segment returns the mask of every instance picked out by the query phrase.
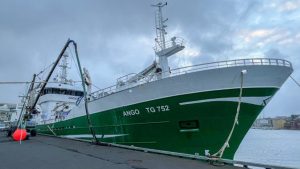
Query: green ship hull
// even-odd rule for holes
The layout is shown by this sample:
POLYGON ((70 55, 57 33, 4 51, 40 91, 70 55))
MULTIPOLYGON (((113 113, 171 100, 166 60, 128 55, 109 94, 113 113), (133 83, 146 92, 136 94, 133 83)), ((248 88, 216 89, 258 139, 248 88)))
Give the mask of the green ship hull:
MULTIPOLYGON (((98 140, 103 142, 154 149, 191 154, 205 155, 205 151, 209 150, 210 154, 216 153, 223 145, 229 134, 234 122, 238 104, 239 88, 220 90, 201 92, 163 98, 121 107, 101 112, 96 112, 91 114, 92 125, 95 131, 98 140)), ((268 101, 276 92, 279 88, 273 87, 266 88, 244 88, 240 112, 237 125, 229 142, 229 146, 223 154, 223 158, 229 159, 233 159, 235 153, 241 142, 253 123, 268 101), (256 104, 249 102, 244 102, 243 98, 268 98, 256 104)), ((48 124, 38 125, 37 128, 38 132, 42 134, 54 135, 85 140, 91 140, 92 138, 87 123, 86 116, 83 116, 48 124)))

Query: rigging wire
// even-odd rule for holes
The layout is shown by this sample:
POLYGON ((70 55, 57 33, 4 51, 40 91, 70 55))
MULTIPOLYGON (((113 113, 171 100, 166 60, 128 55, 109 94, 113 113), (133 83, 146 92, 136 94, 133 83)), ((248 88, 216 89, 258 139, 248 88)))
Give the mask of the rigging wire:
MULTIPOLYGON (((76 67, 76 70, 78 74, 77 74, 79 77, 80 79, 80 73, 77 63, 76 65, 76 61, 75 61, 73 53, 71 49, 69 48, 71 48, 69 45, 68 49, 70 53, 73 63, 76 67)), ((74 50, 75 50, 75 49, 74 48, 74 50)))
MULTIPOLYGON (((51 66, 53 66, 55 62, 52 63, 47 66, 42 70, 38 73, 37 72, 36 77, 40 79, 41 80, 43 81, 38 81, 32 83, 38 83, 36 84, 42 83, 46 83, 44 82, 42 77, 39 76, 42 75, 43 75, 47 69, 51 68, 51 66)), ((29 84, 33 82, 29 81, 0 81, 0 85, 21 84, 29 84)), ((72 50, 71 50, 69 46, 67 49, 68 49, 71 55, 72 60, 73 60, 73 64, 76 65, 77 69, 76 69, 78 74, 80 74, 79 69, 78 71, 78 66, 75 64, 74 63, 76 63, 74 57, 72 50)), ((80 83, 83 81, 71 81, 74 83, 80 83)), ((47 82, 50 83, 61 83, 59 82, 47 82)), ((97 89, 99 89, 98 87, 94 85, 97 89)))
MULTIPOLYGON (((76 66, 77 69, 76 69, 79 76, 80 74, 79 68, 77 64, 75 64, 76 62, 74 58, 74 56, 72 50, 70 48, 72 47, 68 47, 68 49, 70 53, 70 54, 75 66, 76 66)), ((99 90, 100 90, 102 89, 92 83, 92 86, 99 90)))
POLYGON ((290 78, 295 82, 298 87, 300 87, 300 83, 294 78, 290 75, 290 78))
POLYGON ((98 89, 99 90, 100 90, 102 89, 98 87, 92 83, 92 86, 98 89))
MULTIPOLYGON (((47 83, 44 81, 38 81, 34 82, 24 81, 2 81, 1 83, 0 81, 0 85, 4 85, 15 84, 25 84, 36 83, 40 84, 38 83, 47 83)), ((80 83, 83 81, 72 81, 75 83, 80 83)), ((61 82, 56 82, 52 81, 54 82, 46 82, 49 83, 59 83, 61 82)))
POLYGON ((45 70, 49 69, 55 62, 52 63, 39 72, 36 76, 40 79, 43 79, 38 76, 42 74, 43 74, 45 70))

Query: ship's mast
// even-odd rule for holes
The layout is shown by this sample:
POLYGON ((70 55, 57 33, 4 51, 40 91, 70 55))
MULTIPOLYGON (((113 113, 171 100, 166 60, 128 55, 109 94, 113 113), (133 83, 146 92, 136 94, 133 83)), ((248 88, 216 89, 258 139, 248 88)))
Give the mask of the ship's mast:
POLYGON ((168 26, 164 24, 166 23, 165 22, 169 19, 168 18, 164 19, 162 15, 162 8, 167 5, 167 3, 161 4, 163 3, 158 3, 157 5, 153 5, 158 8, 158 10, 156 14, 155 21, 156 19, 156 37, 157 35, 156 42, 161 44, 158 45, 161 45, 161 48, 164 49, 166 48, 165 41, 165 34, 167 34, 166 30, 164 29, 168 26))
POLYGON ((70 81, 67 79, 67 72, 68 74, 67 69, 69 68, 68 65, 68 59, 67 61, 68 57, 68 53, 66 52, 65 52, 62 57, 62 61, 60 65, 58 66, 61 68, 60 77, 60 81, 62 84, 66 84, 70 81))
POLYGON ((168 77, 170 73, 169 70, 168 57, 184 49, 183 42, 183 40, 176 37, 172 37, 171 40, 167 41, 165 40, 165 36, 167 33, 165 29, 167 27, 166 23, 168 19, 164 19, 162 13, 162 8, 167 5, 167 3, 160 3, 151 6, 158 8, 156 14, 155 18, 156 30, 156 36, 155 40, 156 44, 155 48, 155 52, 159 59, 159 68, 160 66, 162 72, 161 74, 161 78, 168 77))

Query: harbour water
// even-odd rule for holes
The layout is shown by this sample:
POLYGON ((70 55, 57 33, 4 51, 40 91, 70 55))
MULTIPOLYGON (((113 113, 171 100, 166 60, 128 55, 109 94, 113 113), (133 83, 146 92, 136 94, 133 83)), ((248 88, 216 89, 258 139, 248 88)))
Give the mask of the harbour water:
POLYGON ((248 133, 241 144, 235 155, 235 160, 267 164, 286 166, 296 168, 300 168, 300 130, 270 130, 254 129, 250 129, 248 133))

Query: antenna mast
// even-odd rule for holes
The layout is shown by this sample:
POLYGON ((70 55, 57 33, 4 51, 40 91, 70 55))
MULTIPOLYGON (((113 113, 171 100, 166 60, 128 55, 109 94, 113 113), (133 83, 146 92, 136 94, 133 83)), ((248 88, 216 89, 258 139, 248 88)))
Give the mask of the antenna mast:
POLYGON ((170 73, 169 71, 168 58, 170 56, 175 54, 180 51, 184 49, 183 43, 182 39, 175 37, 173 37, 168 41, 167 42, 165 36, 167 33, 165 29, 167 27, 166 23, 169 19, 164 19, 162 13, 162 8, 167 5, 167 2, 163 3, 159 3, 151 6, 158 8, 155 15, 156 35, 155 41, 156 43, 155 48, 154 46, 155 53, 159 58, 159 67, 160 67, 162 71, 160 79, 161 78, 168 77, 170 73))
POLYGON ((69 54, 65 51, 62 57, 62 63, 58 66, 61 67, 60 82, 64 84, 67 84, 69 80, 67 78, 67 69, 69 68, 68 65, 67 59, 68 55, 69 54))
POLYGON ((156 13, 155 21, 156 27, 156 37, 157 35, 156 41, 161 48, 164 49, 166 48, 165 41, 165 34, 167 34, 166 30, 164 29, 168 26, 164 24, 168 19, 169 18, 163 19, 162 12, 162 8, 168 4, 166 3, 162 4, 161 2, 156 5, 151 5, 158 8, 157 12, 156 13))

